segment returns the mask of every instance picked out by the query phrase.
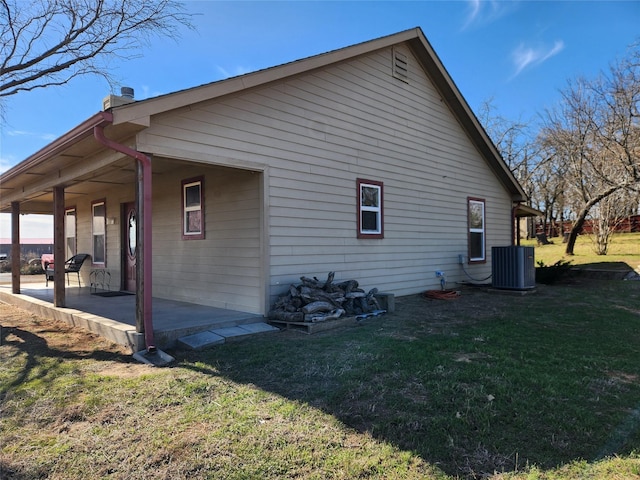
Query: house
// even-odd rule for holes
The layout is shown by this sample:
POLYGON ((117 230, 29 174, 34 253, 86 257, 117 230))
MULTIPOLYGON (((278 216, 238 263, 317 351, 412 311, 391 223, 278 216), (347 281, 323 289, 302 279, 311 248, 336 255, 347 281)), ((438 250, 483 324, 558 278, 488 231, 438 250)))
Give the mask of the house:
MULTIPOLYGON (((441 287, 435 271, 442 271, 450 283, 488 276, 491 272, 491 247, 514 244, 516 211, 527 198, 420 29, 416 28, 279 66, 137 102, 128 90, 105 99, 104 109, 0 176, 0 210, 11 214, 54 213, 56 258, 86 251, 93 258, 82 273, 85 283, 92 270, 109 271, 113 287, 137 292, 141 305, 140 324, 149 327, 151 296, 265 315, 275 300, 303 275, 321 278, 335 270, 337 279, 357 279, 365 290, 372 287, 401 296, 441 287)), ((56 303, 64 305, 64 278, 56 277, 56 303)))

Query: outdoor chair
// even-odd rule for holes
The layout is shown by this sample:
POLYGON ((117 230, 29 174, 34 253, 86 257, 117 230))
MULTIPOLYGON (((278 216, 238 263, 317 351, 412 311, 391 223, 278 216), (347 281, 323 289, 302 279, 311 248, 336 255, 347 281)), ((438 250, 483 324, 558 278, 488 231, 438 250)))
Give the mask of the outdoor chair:
MULTIPOLYGON (((70 284, 69 277, 69 273, 76 273, 78 277, 78 283, 80 287, 81 285, 79 273, 84 261, 91 255, 87 254, 77 254, 67 260, 64 264, 64 272, 66 273, 68 285, 70 284)), ((45 269, 46 286, 48 286, 48 281, 53 279, 54 273, 55 261, 54 259, 54 263, 48 263, 45 269)))

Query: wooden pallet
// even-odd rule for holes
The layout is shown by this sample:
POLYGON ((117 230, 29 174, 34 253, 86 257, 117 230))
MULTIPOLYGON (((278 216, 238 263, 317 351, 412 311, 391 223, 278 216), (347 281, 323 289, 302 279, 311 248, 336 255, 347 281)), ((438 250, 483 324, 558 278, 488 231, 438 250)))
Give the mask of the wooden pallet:
POLYGON ((273 325, 286 330, 296 330, 308 334, 313 334, 318 332, 325 331, 345 326, 356 325, 361 321, 368 318, 386 313, 383 309, 374 313, 356 316, 344 317, 338 319, 321 322, 311 323, 313 322, 290 322, 279 320, 269 320, 268 322, 273 325))

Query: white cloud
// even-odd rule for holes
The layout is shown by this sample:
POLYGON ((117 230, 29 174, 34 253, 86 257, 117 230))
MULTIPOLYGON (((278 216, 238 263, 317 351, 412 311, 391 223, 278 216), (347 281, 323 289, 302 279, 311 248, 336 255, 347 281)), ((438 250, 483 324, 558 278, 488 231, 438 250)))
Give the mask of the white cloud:
MULTIPOLYGON (((58 135, 51 133, 45 133, 13 129, 5 129, 2 133, 9 143, 8 137, 14 138, 10 142, 17 142, 20 144, 20 148, 28 146, 32 147, 32 153, 40 148, 56 139, 58 135)), ((4 154, 0 156, 0 173, 5 172, 24 159, 24 157, 19 158, 14 154, 4 154)), ((5 146, 4 151, 11 150, 5 146)))
POLYGON ((57 135, 52 133, 40 133, 21 130, 9 130, 5 132, 7 136, 16 137, 25 137, 48 141, 52 141, 57 138, 57 135))
POLYGON ((232 70, 228 70, 223 67, 218 65, 216 67, 219 73, 225 78, 229 78, 241 75, 252 72, 253 69, 240 66, 235 66, 232 70))
POLYGON ((564 43, 562 40, 558 40, 551 47, 547 46, 530 47, 523 44, 519 45, 512 53, 512 58, 515 68, 514 77, 518 75, 528 67, 537 66, 543 63, 547 60, 561 52, 564 48, 564 43))
POLYGON ((467 18, 466 25, 473 23, 473 22, 478 16, 480 12, 481 4, 480 0, 471 0, 468 2, 469 8, 469 14, 467 18))
POLYGON ((517 2, 511 2, 492 0, 468 0, 467 5, 468 14, 462 29, 468 29, 472 24, 481 25, 485 25, 495 21, 513 11, 517 6, 517 2))
POLYGON ((137 100, 142 100, 150 98, 152 98, 163 95, 163 94, 167 92, 156 91, 153 91, 150 86, 146 85, 142 85, 141 89, 143 94, 139 95, 138 96, 137 92, 135 96, 137 100))
POLYGON ((16 162, 15 158, 11 156, 6 157, 2 156, 0 158, 0 174, 3 173, 11 168, 16 162))

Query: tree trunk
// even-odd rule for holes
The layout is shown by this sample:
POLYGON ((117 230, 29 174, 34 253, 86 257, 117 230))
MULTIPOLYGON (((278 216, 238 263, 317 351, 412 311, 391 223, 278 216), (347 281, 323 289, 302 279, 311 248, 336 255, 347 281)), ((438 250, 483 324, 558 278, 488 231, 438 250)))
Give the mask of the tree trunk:
POLYGON ((570 255, 574 255, 574 248, 577 237, 584 225, 587 216, 591 208, 604 198, 610 195, 616 191, 626 187, 626 185, 618 185, 610 188, 588 201, 580 212, 576 221, 573 225, 567 243, 565 254, 570 255))
POLYGON ((565 254, 570 255, 574 255, 574 248, 578 235, 582 229, 584 225, 586 217, 588 213, 588 209, 583 209, 571 229, 565 250, 565 254))

